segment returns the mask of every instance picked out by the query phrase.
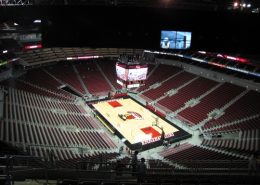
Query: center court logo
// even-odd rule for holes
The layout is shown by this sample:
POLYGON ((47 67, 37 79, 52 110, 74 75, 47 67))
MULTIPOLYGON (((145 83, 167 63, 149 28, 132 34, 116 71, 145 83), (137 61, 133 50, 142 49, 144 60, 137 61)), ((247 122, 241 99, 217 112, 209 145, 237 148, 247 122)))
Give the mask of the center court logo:
POLYGON ((133 120, 131 119, 139 120, 143 120, 143 119, 142 115, 136 112, 132 111, 127 111, 127 113, 123 114, 118 114, 119 117, 124 120, 133 120))

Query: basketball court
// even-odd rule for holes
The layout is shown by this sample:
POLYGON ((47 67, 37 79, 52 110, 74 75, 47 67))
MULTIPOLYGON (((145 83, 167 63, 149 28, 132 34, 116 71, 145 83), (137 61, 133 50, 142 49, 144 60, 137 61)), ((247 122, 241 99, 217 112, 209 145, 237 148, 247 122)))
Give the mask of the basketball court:
POLYGON ((162 128, 165 134, 165 138, 173 137, 175 133, 179 131, 179 129, 158 116, 130 98, 117 99, 100 102, 92 104, 96 111, 103 116, 107 122, 123 136, 123 138, 127 140, 130 144, 134 144, 139 143, 145 144, 153 142, 160 140, 162 131, 162 128))

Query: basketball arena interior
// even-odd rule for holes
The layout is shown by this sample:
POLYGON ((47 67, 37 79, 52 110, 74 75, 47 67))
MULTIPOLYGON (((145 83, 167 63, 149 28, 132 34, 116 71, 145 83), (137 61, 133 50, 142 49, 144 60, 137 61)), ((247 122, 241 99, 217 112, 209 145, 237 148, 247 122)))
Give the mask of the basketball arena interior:
POLYGON ((0 183, 6 185, 41 185, 45 184, 62 185, 132 185, 136 184, 151 185, 241 185, 260 184, 260 161, 259 157, 260 137, 260 51, 258 46, 260 39, 259 2, 251 0, 226 0, 222 1, 204 0, 98 0, 94 1, 14 0, 0 0, 0 183), (135 151, 138 151, 137 159, 145 158, 146 174, 141 176, 134 169, 132 158, 135 151))

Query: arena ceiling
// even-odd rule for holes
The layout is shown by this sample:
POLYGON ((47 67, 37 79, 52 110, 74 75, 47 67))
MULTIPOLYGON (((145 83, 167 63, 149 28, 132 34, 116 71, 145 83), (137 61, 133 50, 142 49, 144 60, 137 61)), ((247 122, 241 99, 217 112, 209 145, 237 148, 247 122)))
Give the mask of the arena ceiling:
MULTIPOLYGON (((174 30, 193 31, 192 50, 204 50, 218 52, 260 54, 258 47, 253 46, 260 42, 259 34, 259 14, 249 14, 244 7, 242 11, 226 11, 234 5, 234 0, 0 0, 0 23, 8 21, 19 24, 19 26, 15 26, 8 30, 0 30, 0 36, 7 33, 20 32, 36 32, 33 24, 34 19, 42 19, 42 23, 41 30, 37 32, 42 32, 43 38, 43 43, 45 47, 82 47, 105 48, 135 48, 158 49, 161 29, 174 30), (9 4, 30 4, 35 6, 27 6, 21 7, 5 6, 9 4), (242 14, 236 12, 246 12, 242 14)), ((260 0, 249 0, 253 9, 260 5, 260 0)), ((237 0, 240 4, 248 1, 237 0)))
POLYGON ((122 6, 129 6, 150 7, 170 7, 191 8, 191 9, 198 8, 198 9, 205 8, 212 8, 214 9, 219 8, 223 8, 233 6, 234 1, 235 2, 244 3, 251 3, 253 7, 254 6, 258 6, 260 5, 259 1, 255 0, 35 0, 33 4, 46 5, 91 5, 122 6))
POLYGON ((242 5, 243 3, 250 4, 250 8, 255 8, 260 7, 260 2, 257 0, 0 0, 0 5, 4 6, 9 5, 20 5, 18 6, 25 5, 66 5, 64 6, 73 5, 98 6, 117 6, 121 7, 122 6, 145 7, 159 7, 169 8, 192 9, 196 9, 213 10, 232 9, 235 2, 242 5))

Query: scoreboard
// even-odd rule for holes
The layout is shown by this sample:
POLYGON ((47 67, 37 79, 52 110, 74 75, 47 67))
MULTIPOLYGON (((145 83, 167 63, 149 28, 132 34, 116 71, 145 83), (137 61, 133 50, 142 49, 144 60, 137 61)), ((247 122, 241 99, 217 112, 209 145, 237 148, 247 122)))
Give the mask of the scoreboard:
POLYGON ((117 83, 124 87, 129 88, 134 88, 138 87, 142 84, 143 84, 147 77, 148 70, 148 66, 147 65, 133 64, 117 63, 116 65, 117 83))

